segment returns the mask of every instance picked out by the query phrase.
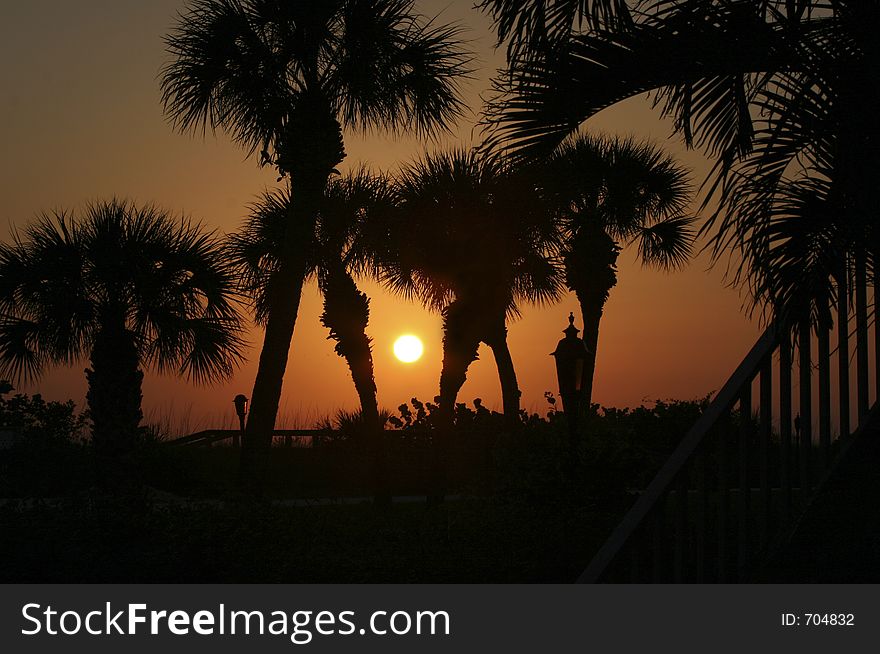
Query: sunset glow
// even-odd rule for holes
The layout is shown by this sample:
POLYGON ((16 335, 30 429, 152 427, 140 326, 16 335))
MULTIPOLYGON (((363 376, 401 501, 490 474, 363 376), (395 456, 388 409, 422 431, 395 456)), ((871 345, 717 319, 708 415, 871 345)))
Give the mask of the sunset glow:
MULTIPOLYGON (((96 3, 5 3, 0 46, 9 64, 0 74, 10 101, 0 103, 0 121, 17 129, 7 130, 0 170, 4 239, 10 225, 22 230, 38 212, 57 207, 81 208, 91 200, 117 196, 183 213, 226 235, 235 232, 262 189, 278 186, 276 170, 246 159, 238 146, 222 132, 207 139, 180 136, 167 122, 158 103, 158 71, 169 60, 162 41, 184 1, 159 0, 145 3, 96 3), (65 61, 64 92, 69 101, 63 111, 53 98, 60 86, 39 82, 59 76, 58 61, 65 61), (47 167, 43 152, 60 152, 47 167), (87 147, 89 158, 78 156, 87 147)), ((595 401, 606 406, 638 406, 646 397, 700 398, 721 385, 759 335, 759 326, 740 311, 743 301, 736 290, 723 285, 723 265, 707 274, 708 254, 702 254, 688 267, 669 276, 641 266, 631 250, 619 256, 620 280, 604 311, 594 393, 595 401), (694 350, 701 356, 681 356, 694 350)), ((375 362, 380 403, 393 407, 411 397, 434 398, 441 370, 442 316, 394 294, 376 280, 365 278, 357 284, 371 300, 368 333, 382 349, 375 362), (390 347, 402 334, 416 334, 428 348, 416 362, 403 365, 390 347)), ((304 289, 280 402, 279 428, 313 428, 315 416, 359 406, 346 362, 337 355, 322 323, 323 299, 313 280, 304 289)), ((255 324, 247 335, 252 348, 232 379, 199 386, 147 369, 144 384, 144 411, 148 423, 165 416, 184 431, 236 421, 231 398, 240 393, 251 396, 264 332, 255 324)), ((578 303, 572 293, 553 306, 522 306, 521 317, 508 324, 508 338, 525 409, 544 413, 544 393, 556 389, 556 372, 549 356, 578 303)), ((493 72, 505 65, 505 48, 496 49, 491 19, 468 2, 418 0, 418 13, 464 24, 480 63, 472 77, 462 82, 466 103, 472 108, 450 136, 441 138, 437 148, 474 144, 474 126, 493 72)), ((607 109, 588 121, 587 129, 598 133, 624 134, 661 143, 693 171, 694 180, 702 180, 711 166, 700 152, 669 138, 673 123, 661 119, 640 96, 607 109)), ((354 130, 345 135, 346 160, 338 168, 343 174, 365 163, 377 170, 395 171, 427 150, 425 142, 413 134, 387 135, 354 130)), ((38 382, 20 383, 15 390, 86 405, 85 361, 72 366, 47 369, 38 382)), ((471 367, 460 395, 466 403, 479 396, 488 408, 502 408, 496 364, 486 345, 471 367)))
POLYGON ((403 335, 396 340, 393 346, 394 353, 398 360, 405 363, 413 363, 420 359, 423 353, 424 349, 422 341, 417 337, 413 335, 403 335))

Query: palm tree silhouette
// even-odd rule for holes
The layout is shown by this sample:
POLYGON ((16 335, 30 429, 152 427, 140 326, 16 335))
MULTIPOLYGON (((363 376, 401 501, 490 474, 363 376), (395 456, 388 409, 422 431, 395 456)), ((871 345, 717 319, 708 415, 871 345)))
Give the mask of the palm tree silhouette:
POLYGON ((566 238, 562 253, 567 287, 576 294, 581 308, 588 356, 584 366, 582 386, 588 407, 591 399, 600 324, 605 304, 617 280, 617 259, 623 245, 637 242, 639 258, 643 264, 667 270, 683 265, 690 257, 695 235, 691 227, 693 219, 682 215, 691 199, 687 171, 653 145, 628 139, 593 137, 580 135, 563 143, 543 169, 546 177, 546 191, 557 209, 566 238))
POLYGON ((552 4, 544 0, 481 0, 475 5, 490 15, 497 33, 499 46, 507 41, 508 59, 519 59, 547 49, 556 49, 574 34, 586 28, 623 29, 631 27, 633 23, 633 11, 629 8, 630 0, 553 0, 552 4))
POLYGON ((462 111, 458 86, 470 60, 459 42, 457 27, 426 22, 417 15, 410 0, 328 0, 320 2, 273 0, 196 0, 181 17, 176 30, 166 40, 173 59, 161 74, 164 108, 176 127, 184 131, 226 130, 252 154, 259 151, 261 164, 273 164, 288 181, 292 198, 278 269, 266 303, 265 334, 242 451, 242 476, 256 489, 267 461, 289 348, 298 310, 298 296, 310 264, 302 246, 309 241, 328 177, 345 157, 342 128, 410 130, 427 135, 448 127, 462 111))
POLYGON ((507 318, 518 315, 518 307, 525 302, 551 302, 562 293, 561 273, 547 254, 557 245, 559 235, 551 212, 541 200, 534 181, 514 171, 498 158, 481 156, 472 150, 460 149, 428 155, 405 168, 397 177, 398 211, 375 242, 385 244, 378 254, 380 279, 393 291, 420 300, 429 308, 443 313, 443 359, 439 393, 438 422, 443 433, 435 440, 438 465, 441 469, 453 422, 456 399, 482 341, 492 349, 501 382, 504 410, 508 425, 513 426, 519 420, 520 394, 512 358, 507 343, 507 318))
POLYGON ((869 27, 880 21, 880 7, 875 3, 844 3, 836 6, 825 33, 802 39, 793 48, 800 64, 794 69, 777 73, 773 81, 757 94, 753 103, 757 109, 752 150, 734 165, 719 196, 719 207, 710 224, 717 230, 713 244, 717 252, 730 246, 742 250, 744 263, 737 269, 735 280, 749 284, 755 308, 769 308, 777 320, 790 326, 809 316, 814 324, 830 324, 828 308, 840 302, 846 310, 846 295, 853 278, 873 269, 876 281, 876 259, 880 246, 875 217, 876 200, 871 190, 880 168, 880 141, 873 109, 880 100, 880 90, 868 82, 880 64, 880 51, 869 27))
MULTIPOLYGON (((667 0, 637 5, 627 19, 574 21, 584 13, 558 13, 551 39, 527 0, 487 0, 483 4, 495 17, 500 37, 511 42, 510 70, 497 80, 497 95, 486 115, 489 142, 531 158, 549 152, 589 116, 625 98, 649 92, 686 141, 707 151, 717 162, 709 177, 704 207, 718 200, 702 231, 711 233, 714 257, 736 248, 745 260, 734 268, 734 281, 747 281, 757 303, 780 315, 805 311, 797 270, 813 275, 821 258, 825 270, 837 270, 821 282, 813 281, 820 304, 846 285, 852 267, 871 267, 876 238, 869 218, 872 195, 867 192, 880 169, 874 111, 879 93, 871 81, 880 59, 873 28, 880 20, 880 5, 874 2, 801 0, 790 2, 667 0), (834 248, 821 255, 811 248, 834 242, 834 248), (789 312, 784 303, 799 297, 789 312), (817 238, 805 239, 804 229, 817 238), (821 213, 824 227, 816 223, 821 213)), ((577 1, 561 0, 570 9, 577 1)))
MULTIPOLYGON (((310 242, 302 246, 308 257, 307 277, 315 277, 323 297, 322 323, 329 331, 329 338, 336 341, 335 352, 347 362, 360 402, 361 419, 372 455, 378 502, 385 502, 383 428, 378 406, 370 337, 366 334, 369 318, 369 297, 359 289, 350 271, 353 265, 363 265, 365 253, 363 239, 359 238, 364 222, 375 218, 378 212, 389 211, 394 201, 388 180, 362 167, 346 176, 331 179, 326 188, 310 242)), ((288 192, 277 191, 265 195, 253 208, 251 214, 239 231, 230 238, 230 255, 241 275, 243 288, 252 299, 253 311, 258 324, 266 324, 272 287, 276 284, 284 238, 293 199, 288 192)))
MULTIPOLYGON (((652 91, 665 116, 670 115, 688 144, 702 146, 719 159, 719 172, 751 150, 754 133, 750 105, 761 89, 773 84, 774 74, 802 66, 798 50, 804 40, 828 37, 833 22, 817 0, 777 3, 757 3, 752 0, 709 2, 702 0, 661 0, 636 4, 631 10, 621 1, 604 13, 573 11, 577 0, 562 0, 560 5, 570 5, 566 12, 558 12, 552 30, 542 29, 540 17, 527 14, 528 0, 486 0, 482 5, 494 16, 499 29, 511 23, 515 26, 498 33, 512 44, 508 72, 497 79, 497 94, 486 114, 492 142, 532 155, 551 151, 593 114, 621 100, 652 91)), ((859 3, 841 2, 840 6, 859 3)))
POLYGON ((137 207, 131 203, 115 199, 90 205, 80 216, 65 212, 42 215, 10 244, 0 244, 0 372, 18 379, 34 379, 49 365, 69 365, 89 356, 87 401, 96 451, 103 460, 116 460, 135 444, 142 415, 141 410, 143 367, 185 376, 196 382, 213 382, 228 377, 242 358, 241 326, 235 306, 235 279, 215 236, 187 220, 178 221, 154 206, 137 207))

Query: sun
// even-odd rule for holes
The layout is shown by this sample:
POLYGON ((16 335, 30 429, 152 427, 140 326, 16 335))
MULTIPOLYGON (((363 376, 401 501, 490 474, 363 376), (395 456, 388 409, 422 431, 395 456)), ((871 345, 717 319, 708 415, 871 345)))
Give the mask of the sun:
POLYGON ((402 335, 394 342, 393 349, 395 355, 401 362, 408 363, 412 363, 420 359, 423 353, 424 349, 422 341, 417 337, 413 335, 402 335))

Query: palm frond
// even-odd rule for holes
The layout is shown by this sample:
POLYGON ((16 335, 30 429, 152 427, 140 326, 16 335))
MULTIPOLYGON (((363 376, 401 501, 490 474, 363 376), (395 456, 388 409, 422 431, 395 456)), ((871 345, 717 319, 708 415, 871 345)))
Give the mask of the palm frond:
POLYGON ((463 114, 464 107, 461 95, 461 82, 470 76, 472 56, 465 47, 462 26, 443 24, 422 18, 415 12, 413 0, 352 0, 343 4, 341 19, 345 26, 332 64, 325 74, 325 87, 338 104, 343 123, 351 127, 366 130, 377 127, 393 132, 411 131, 423 136, 446 130, 463 114))
POLYGON ((258 201, 251 205, 250 213, 238 230, 229 237, 226 249, 227 255, 237 274, 241 291, 249 298, 257 324, 264 324, 268 316, 270 299, 276 292, 274 278, 281 265, 284 239, 290 218, 291 198, 288 191, 265 192, 258 201))
POLYGON ((319 2, 291 2, 284 0, 194 0, 178 19, 177 26, 165 40, 169 61, 160 72, 163 109, 174 126, 183 132, 204 134, 208 130, 225 130, 251 154, 259 150, 262 164, 273 163, 286 172, 300 153, 303 130, 314 129, 316 121, 341 122, 349 127, 367 129, 414 130, 424 135, 448 128, 463 112, 459 82, 469 74, 470 55, 465 50, 458 27, 426 21, 415 13, 412 0, 323 0, 319 2))
POLYGON ((584 29, 612 28, 625 29, 631 26, 633 21, 630 9, 626 0, 522 0, 482 0, 476 5, 493 18, 493 24, 498 36, 498 45, 507 42, 508 58, 516 58, 538 49, 560 43, 573 34, 584 29))
POLYGON ((548 301, 561 295, 560 271, 549 260, 560 239, 558 227, 539 190, 540 182, 529 171, 514 169, 504 159, 461 148, 429 154, 405 167, 397 177, 398 203, 394 226, 387 231, 391 251, 383 268, 383 280, 391 290, 419 298, 429 308, 440 310, 454 299, 467 298, 468 303, 484 305, 486 311, 498 310, 515 315, 517 301, 548 301))
POLYGON ((276 2, 258 2, 243 0, 195 0, 179 18, 177 28, 166 39, 167 52, 172 59, 162 70, 161 81, 162 101, 166 114, 178 130, 189 132, 224 129, 251 152, 266 146, 275 138, 294 102, 301 81, 295 74, 291 77, 293 48, 277 39, 284 35, 278 24, 269 25, 269 16, 280 8, 276 2))
POLYGON ((657 267, 664 270, 670 270, 680 268, 688 263, 693 254, 696 231, 693 227, 695 220, 690 217, 671 217, 657 222, 641 230, 637 238, 639 259, 644 265, 657 267))
POLYGON ((153 205, 137 206, 121 199, 89 204, 79 216, 63 213, 42 216, 10 245, 0 246, 0 312, 3 316, 0 363, 16 375, 35 376, 46 363, 72 363, 91 351, 99 334, 106 329, 125 330, 138 348, 142 363, 156 363, 162 371, 193 356, 185 344, 199 345, 193 335, 201 321, 217 325, 212 364, 208 347, 198 358, 200 370, 218 372, 229 370, 240 362, 242 342, 232 270, 222 257, 220 245, 215 235, 188 220, 176 219, 153 205))
POLYGON ((0 320, 0 374, 3 378, 15 381, 31 382, 39 378, 45 367, 48 358, 44 350, 40 347, 41 333, 38 323, 9 316, 2 316, 0 320))
POLYGON ((723 3, 685 2, 668 11, 642 11, 635 25, 622 29, 596 28, 585 34, 574 36, 549 49, 514 58, 494 82, 494 93, 482 120, 489 147, 506 149, 529 159, 545 156, 593 114, 624 99, 653 91, 660 91, 658 98, 666 113, 674 115, 679 129, 691 143, 696 126, 700 133, 699 142, 719 152, 748 152, 751 135, 747 101, 755 93, 752 73, 786 68, 795 58, 781 27, 765 19, 753 2, 735 0, 723 3))

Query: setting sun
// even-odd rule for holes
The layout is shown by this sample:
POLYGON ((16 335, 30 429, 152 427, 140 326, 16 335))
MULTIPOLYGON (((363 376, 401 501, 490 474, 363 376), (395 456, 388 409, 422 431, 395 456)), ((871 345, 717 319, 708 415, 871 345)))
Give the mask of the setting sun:
POLYGON ((414 362, 421 358, 424 350, 422 341, 417 337, 413 335, 403 335, 396 340, 393 346, 393 350, 395 355, 401 362, 408 363, 414 362))

